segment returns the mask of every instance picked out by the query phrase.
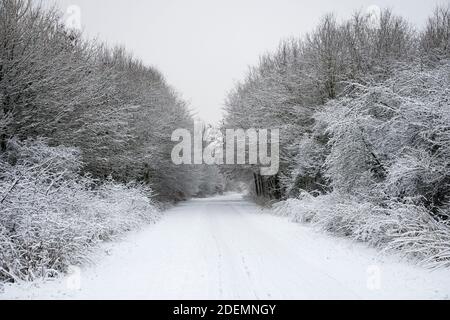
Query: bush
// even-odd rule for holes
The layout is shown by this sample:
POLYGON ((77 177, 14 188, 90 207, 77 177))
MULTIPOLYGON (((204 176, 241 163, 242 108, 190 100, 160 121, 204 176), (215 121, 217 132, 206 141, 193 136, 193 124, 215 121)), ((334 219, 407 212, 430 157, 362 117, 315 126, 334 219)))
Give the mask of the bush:
POLYGON ((384 251, 395 252, 424 266, 430 268, 450 267, 450 230, 448 226, 432 218, 427 208, 411 203, 403 203, 392 201, 376 204, 367 201, 363 202, 355 198, 351 198, 335 193, 316 197, 304 192, 299 199, 292 199, 276 204, 274 210, 276 214, 289 217, 295 222, 304 223, 310 223, 318 229, 340 236, 349 237, 354 240, 366 242, 372 246, 384 251))
POLYGON ((37 278, 51 277, 65 271, 69 265, 75 265, 87 262, 91 251, 100 242, 113 239, 126 232, 140 227, 144 224, 154 222, 160 217, 157 205, 150 200, 151 190, 147 187, 136 184, 121 185, 109 180, 101 184, 88 176, 80 175, 81 162, 79 153, 76 149, 61 147, 49 147, 44 140, 28 140, 24 142, 11 141, 8 145, 8 151, 0 154, 0 281, 31 281, 37 278))

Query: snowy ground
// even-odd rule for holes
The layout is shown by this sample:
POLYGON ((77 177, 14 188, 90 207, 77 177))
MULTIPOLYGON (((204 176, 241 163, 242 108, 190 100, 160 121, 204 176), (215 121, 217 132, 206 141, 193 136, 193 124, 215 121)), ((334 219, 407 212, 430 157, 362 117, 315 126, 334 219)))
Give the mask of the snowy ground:
POLYGON ((393 299, 450 298, 450 269, 431 272, 399 261, 394 257, 385 257, 363 245, 317 233, 308 228, 262 212, 258 207, 242 199, 241 195, 229 195, 205 200, 194 200, 183 204, 169 211, 161 222, 127 238, 124 242, 108 245, 108 255, 100 259, 95 266, 87 267, 69 277, 46 283, 8 286, 0 299, 214 299, 393 299))

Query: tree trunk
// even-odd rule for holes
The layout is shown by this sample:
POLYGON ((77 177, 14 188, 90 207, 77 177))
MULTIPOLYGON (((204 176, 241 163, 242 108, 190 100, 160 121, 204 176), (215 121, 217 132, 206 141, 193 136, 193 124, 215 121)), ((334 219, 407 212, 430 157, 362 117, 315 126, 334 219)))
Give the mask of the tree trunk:
POLYGON ((260 192, 258 178, 258 176, 255 172, 254 174, 254 179, 255 187, 256 195, 259 196, 260 196, 260 192))

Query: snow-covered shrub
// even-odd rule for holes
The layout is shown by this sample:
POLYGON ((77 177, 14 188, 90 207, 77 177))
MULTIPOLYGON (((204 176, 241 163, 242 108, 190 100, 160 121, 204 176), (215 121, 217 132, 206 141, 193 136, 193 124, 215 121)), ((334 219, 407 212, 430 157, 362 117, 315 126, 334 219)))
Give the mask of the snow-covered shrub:
POLYGON ((89 253, 99 242, 111 239, 127 231, 138 228, 144 224, 156 221, 160 215, 157 206, 150 200, 151 190, 140 185, 123 185, 108 181, 101 184, 87 176, 80 175, 81 162, 79 152, 75 149, 60 147, 49 147, 44 140, 29 140, 25 142, 10 141, 6 152, 0 154, 0 281, 9 281, 32 280, 42 277, 50 277, 65 271, 67 267, 88 261, 89 253))
POLYGON ((402 203, 395 201, 380 206, 367 201, 363 202, 355 198, 349 198, 336 193, 315 197, 304 192, 299 199, 290 199, 279 203, 274 206, 274 212, 279 215, 288 217, 297 223, 309 223, 320 230, 334 234, 338 236, 349 237, 357 241, 363 241, 381 250, 395 252, 419 264, 429 268, 450 267, 450 229, 444 224, 433 218, 425 207, 409 203, 402 203))

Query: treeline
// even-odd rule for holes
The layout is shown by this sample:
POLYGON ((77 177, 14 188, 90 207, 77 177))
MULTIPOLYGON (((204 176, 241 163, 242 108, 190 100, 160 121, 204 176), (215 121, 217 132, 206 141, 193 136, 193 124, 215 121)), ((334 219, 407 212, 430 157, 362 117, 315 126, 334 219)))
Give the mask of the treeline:
POLYGON ((233 176, 245 176, 258 195, 270 199, 301 199, 284 202, 279 212, 292 215, 298 221, 313 222, 325 230, 366 241, 383 248, 396 248, 431 265, 450 265, 450 233, 448 227, 450 211, 450 106, 449 100, 450 68, 450 7, 440 7, 435 10, 423 31, 416 31, 406 20, 385 9, 379 17, 357 13, 349 20, 339 23, 333 15, 327 15, 313 32, 299 39, 292 39, 282 42, 277 52, 262 57, 258 66, 252 68, 246 79, 231 92, 227 100, 225 126, 232 128, 279 128, 281 132, 281 168, 278 176, 266 178, 258 175, 258 168, 233 168, 233 176))
POLYGON ((60 13, 56 10, 47 11, 29 1, 21 0, 1 0, 0 8, 0 148, 4 153, 8 148, 8 142, 13 138, 21 140, 45 136, 51 146, 75 146, 81 150, 84 164, 83 170, 100 179, 110 177, 121 182, 140 181, 150 183, 156 194, 163 200, 183 199, 192 195, 192 171, 172 165, 170 144, 171 132, 177 128, 188 128, 192 126, 192 117, 186 104, 166 82, 163 76, 154 68, 145 66, 140 60, 135 59, 122 48, 110 48, 100 43, 84 40, 81 34, 69 30, 63 25, 60 13))
POLYGON ((158 219, 159 215, 159 203, 184 200, 199 192, 206 193, 202 168, 176 167, 171 160, 171 134, 176 128, 192 128, 193 120, 187 105, 167 83, 159 71, 134 58, 122 48, 110 48, 99 42, 85 40, 80 33, 69 30, 63 25, 60 11, 44 9, 34 1, 20 0, 0 0, 0 281, 20 281, 53 276, 65 271, 69 265, 75 265, 88 261, 90 252, 99 243, 158 219))

